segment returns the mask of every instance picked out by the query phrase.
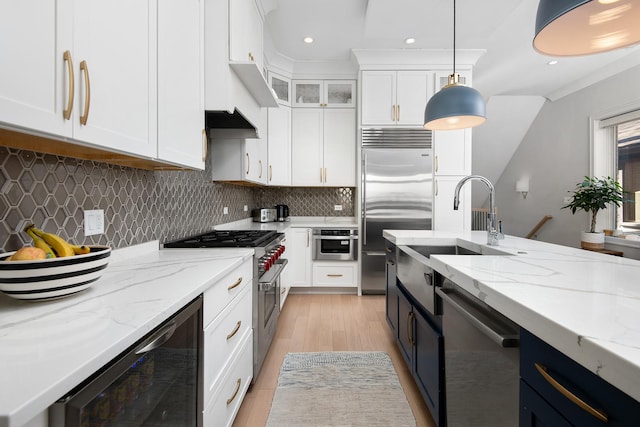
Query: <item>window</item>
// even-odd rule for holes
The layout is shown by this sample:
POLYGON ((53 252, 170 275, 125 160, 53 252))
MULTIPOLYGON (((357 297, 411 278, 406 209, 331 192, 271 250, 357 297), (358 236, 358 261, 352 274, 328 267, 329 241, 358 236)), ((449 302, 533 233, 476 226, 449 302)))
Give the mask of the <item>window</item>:
POLYGON ((630 200, 623 203, 620 208, 601 210, 598 215, 597 229, 612 228, 621 229, 628 232, 640 232, 640 104, 636 103, 632 108, 612 114, 607 115, 600 119, 591 119, 592 129, 592 167, 591 174, 598 177, 607 176, 615 177, 625 190, 625 199, 630 200), (636 204, 636 193, 638 200, 636 204))
POLYGON ((616 228, 625 227, 640 228, 640 119, 637 119, 616 125, 616 161, 617 180, 622 185, 626 192, 625 197, 628 201, 623 203, 617 212, 616 219, 616 228))

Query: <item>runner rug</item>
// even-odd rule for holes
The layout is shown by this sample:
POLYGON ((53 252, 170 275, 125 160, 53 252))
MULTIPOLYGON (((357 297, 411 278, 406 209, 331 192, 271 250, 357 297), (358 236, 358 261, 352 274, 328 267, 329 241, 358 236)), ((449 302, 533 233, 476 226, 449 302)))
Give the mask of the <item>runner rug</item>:
POLYGON ((309 352, 305 353, 288 353, 285 357, 279 376, 278 382, 266 427, 294 426, 299 427, 322 426, 415 426, 415 420, 390 358, 385 352, 309 352))

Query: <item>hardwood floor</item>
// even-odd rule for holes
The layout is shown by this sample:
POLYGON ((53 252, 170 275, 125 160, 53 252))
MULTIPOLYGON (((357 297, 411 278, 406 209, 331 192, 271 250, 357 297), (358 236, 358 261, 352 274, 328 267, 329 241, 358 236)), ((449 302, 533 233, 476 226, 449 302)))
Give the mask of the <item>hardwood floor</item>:
POLYGON ((386 351, 391 358, 416 420, 417 427, 436 427, 405 364, 389 329, 385 316, 385 296, 323 295, 299 295, 293 294, 288 296, 280 316, 276 335, 260 373, 245 398, 234 423, 233 427, 260 427, 265 425, 276 386, 280 368, 285 355, 290 352, 337 351, 386 351))

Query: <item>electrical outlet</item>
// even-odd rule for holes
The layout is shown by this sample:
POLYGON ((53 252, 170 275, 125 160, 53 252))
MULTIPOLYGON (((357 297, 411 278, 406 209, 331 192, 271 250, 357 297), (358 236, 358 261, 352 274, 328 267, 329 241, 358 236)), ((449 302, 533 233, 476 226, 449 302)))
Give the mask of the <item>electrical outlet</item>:
POLYGON ((100 234, 104 233, 104 213, 102 209, 98 210, 88 210, 84 211, 84 232, 85 236, 100 234))
POLYGON ((334 205, 334 211, 342 211, 342 205, 334 205))
POLYGON ((223 207, 223 215, 227 215, 229 212, 228 207, 223 207))
POLYGON ((247 212, 248 210, 248 206, 246 205, 244 205, 244 212, 247 212))

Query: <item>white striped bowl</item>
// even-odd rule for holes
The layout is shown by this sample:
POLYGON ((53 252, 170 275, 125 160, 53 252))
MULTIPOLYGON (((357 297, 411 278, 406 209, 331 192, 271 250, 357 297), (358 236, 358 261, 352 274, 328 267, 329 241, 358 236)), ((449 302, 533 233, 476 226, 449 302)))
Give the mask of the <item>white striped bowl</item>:
POLYGON ((0 291, 13 298, 34 301, 48 300, 74 294, 86 289, 99 279, 107 266, 111 250, 109 246, 94 245, 90 247, 90 253, 67 257, 39 260, 11 261, 4 261, 15 252, 10 252, 0 255, 0 291))

